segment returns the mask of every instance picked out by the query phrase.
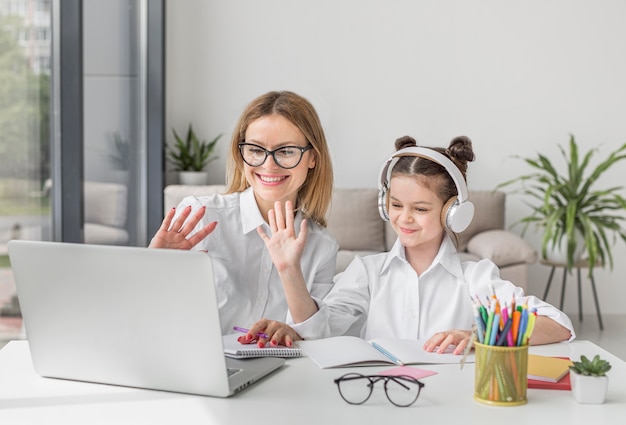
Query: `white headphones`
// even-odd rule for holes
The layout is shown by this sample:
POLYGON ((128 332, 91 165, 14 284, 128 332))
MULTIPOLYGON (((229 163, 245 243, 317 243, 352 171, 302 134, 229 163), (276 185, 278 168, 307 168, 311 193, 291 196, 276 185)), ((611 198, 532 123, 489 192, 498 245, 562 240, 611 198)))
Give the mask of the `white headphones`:
POLYGON ((472 221, 474 213, 474 206, 472 202, 468 200, 468 190, 462 174, 456 165, 448 158, 444 155, 432 149, 421 147, 408 147, 398 151, 381 166, 380 176, 378 205, 381 218, 385 221, 389 221, 389 215, 387 210, 387 206, 389 187, 393 168, 402 156, 412 156, 424 158, 432 161, 444 167, 456 185, 458 195, 452 197, 444 204, 441 215, 441 221, 443 226, 455 233, 459 233, 465 230, 472 221))

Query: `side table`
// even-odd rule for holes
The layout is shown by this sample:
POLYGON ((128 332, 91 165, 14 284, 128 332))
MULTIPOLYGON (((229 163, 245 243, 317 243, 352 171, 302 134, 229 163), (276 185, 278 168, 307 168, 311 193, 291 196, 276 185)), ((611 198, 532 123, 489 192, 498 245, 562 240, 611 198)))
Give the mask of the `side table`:
MULTIPOLYGON (((567 275, 567 265, 568 264, 541 259, 539 263, 551 267, 551 271, 547 283, 543 297, 543 300, 546 300, 556 268, 562 268, 563 272, 560 302, 560 310, 563 311, 564 299, 567 275)), ((577 272, 578 296, 579 321, 583 321, 582 306, 581 277, 581 269, 585 269, 590 267, 588 261, 583 260, 574 264, 573 268, 575 268, 577 272)), ((591 287, 594 299, 600 330, 603 330, 603 324, 599 305, 595 283, 593 276, 590 276, 591 287)), ((597 265, 592 266, 596 267, 597 265)))

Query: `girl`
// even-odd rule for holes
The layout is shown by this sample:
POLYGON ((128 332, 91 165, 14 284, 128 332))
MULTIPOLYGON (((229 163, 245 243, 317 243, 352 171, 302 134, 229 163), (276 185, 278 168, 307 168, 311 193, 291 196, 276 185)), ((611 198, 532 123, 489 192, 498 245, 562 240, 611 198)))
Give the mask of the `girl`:
MULTIPOLYGON (((360 335, 364 338, 389 337, 426 340, 424 348, 428 351, 444 352, 451 344, 455 346, 454 353, 462 353, 470 339, 474 315, 472 297, 484 300, 494 294, 501 300, 515 299, 518 304, 527 303, 529 309, 536 308, 538 315, 531 341, 535 345, 575 338, 572 324, 567 316, 552 306, 534 297, 525 297, 522 289, 500 278, 497 266, 489 260, 461 262, 452 239, 469 225, 473 215, 473 206, 467 198, 466 174, 467 162, 475 160, 471 142, 467 137, 458 137, 452 140, 448 149, 417 147, 414 138, 404 137, 396 141, 396 154, 384 164, 380 176, 382 189, 379 204, 381 216, 390 222, 398 237, 390 252, 355 258, 345 272, 338 277, 332 290, 323 301, 309 300, 302 315, 308 318, 302 322, 294 321, 292 327, 266 320, 259 321, 241 341, 245 342, 258 332, 265 332, 272 343, 290 344, 301 337, 310 339, 344 334, 361 319, 360 335)), ((260 338, 261 346, 267 339, 260 338)))
POLYGON ((325 228, 325 216, 332 196, 333 176, 331 162, 325 136, 315 109, 307 100, 290 91, 266 93, 251 102, 241 116, 232 137, 227 167, 227 188, 224 195, 185 198, 177 207, 169 211, 149 246, 155 248, 192 249, 208 252, 212 258, 223 334, 232 333, 234 326, 248 326, 263 317, 283 321, 291 320, 282 288, 294 288, 317 297, 323 297, 331 288, 338 246, 325 228), (281 263, 274 263, 263 245, 270 246, 281 263))

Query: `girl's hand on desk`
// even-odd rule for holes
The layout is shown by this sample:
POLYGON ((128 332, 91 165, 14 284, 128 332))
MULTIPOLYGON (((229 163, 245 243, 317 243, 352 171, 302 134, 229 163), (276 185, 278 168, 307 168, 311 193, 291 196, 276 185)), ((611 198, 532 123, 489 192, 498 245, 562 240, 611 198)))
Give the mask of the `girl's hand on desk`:
POLYGON ((151 241, 149 247, 152 248, 163 248, 189 250, 210 234, 217 227, 217 222, 211 222, 188 239, 188 235, 193 231, 197 224, 204 216, 206 209, 204 206, 200 207, 192 217, 189 217, 192 207, 187 205, 183 210, 178 218, 172 222, 176 212, 175 207, 169 210, 164 219, 161 226, 151 241))
POLYGON ((465 348, 469 342, 471 337, 471 330, 451 330, 449 331, 436 333, 432 337, 428 339, 424 345, 424 349, 429 352, 444 353, 451 345, 455 346, 453 353, 458 355, 463 354, 465 348))
POLYGON ((280 345, 292 347, 294 342, 302 339, 290 326, 284 323, 266 319, 262 319, 257 322, 249 329, 248 333, 238 338, 238 341, 243 344, 251 344, 256 342, 257 346, 261 348, 268 347, 274 347, 280 345), (266 334, 268 338, 259 336, 259 334, 266 334))

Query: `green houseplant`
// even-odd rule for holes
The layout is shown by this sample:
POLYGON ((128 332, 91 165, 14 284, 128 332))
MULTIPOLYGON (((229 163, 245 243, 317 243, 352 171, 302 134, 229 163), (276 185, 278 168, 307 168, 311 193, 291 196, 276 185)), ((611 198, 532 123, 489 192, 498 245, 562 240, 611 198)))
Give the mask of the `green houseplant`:
MULTIPOLYGON (((526 202, 532 212, 518 222, 524 225, 522 235, 531 223, 544 231, 541 246, 542 258, 548 259, 548 252, 566 243, 566 264, 569 271, 580 258, 586 259, 589 264, 614 267, 611 249, 618 236, 626 243, 626 233, 621 224, 625 221, 626 201, 619 193, 623 186, 618 186, 605 189, 594 189, 593 185, 607 170, 620 161, 626 159, 626 143, 610 153, 608 157, 587 173, 592 156, 598 149, 591 149, 581 157, 575 138, 571 134, 569 144, 569 153, 559 144, 559 148, 567 166, 565 173, 559 173, 549 158, 541 154, 534 158, 522 158, 534 171, 498 185, 496 189, 516 183, 521 184, 521 189, 514 192, 529 196, 533 202, 526 202), (575 257, 578 251, 581 258, 575 257)), ((593 274, 593 267, 589 267, 589 274, 593 274)))
POLYGON ((119 170, 130 170, 131 147, 129 141, 123 138, 120 133, 116 131, 111 134, 110 145, 111 149, 111 153, 109 154, 109 158, 111 162, 114 169, 119 170))
POLYGON ((168 149, 168 158, 175 167, 177 171, 204 171, 206 165, 219 157, 213 155, 214 150, 217 143, 222 134, 217 135, 211 142, 200 141, 192 127, 192 124, 189 124, 188 130, 185 138, 180 137, 174 128, 172 130, 175 141, 174 145, 168 149))
POLYGON ((605 399, 608 386, 608 378, 606 374, 611 368, 611 364, 596 354, 591 361, 584 355, 581 356, 579 361, 574 361, 570 367, 571 377, 572 396, 580 403, 591 403, 596 404, 603 403, 605 399))

